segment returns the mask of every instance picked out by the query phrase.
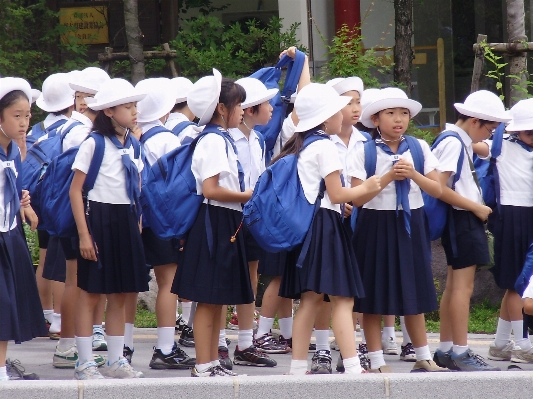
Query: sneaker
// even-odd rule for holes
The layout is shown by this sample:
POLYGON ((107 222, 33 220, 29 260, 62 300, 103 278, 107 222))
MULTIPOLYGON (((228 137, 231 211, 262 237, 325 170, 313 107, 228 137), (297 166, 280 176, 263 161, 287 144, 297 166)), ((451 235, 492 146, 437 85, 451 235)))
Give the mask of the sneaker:
POLYGON ((434 354, 433 359, 434 362, 440 367, 448 368, 450 370, 459 371, 459 369, 455 364, 451 357, 452 353, 453 353, 453 349, 448 350, 450 351, 445 352, 441 351, 442 350, 437 349, 434 354))
POLYGON ((175 331, 182 332, 185 326, 189 325, 188 324, 182 317, 183 316, 179 315, 176 320, 175 331))
POLYGON ((360 343, 358 347, 358 352, 366 356, 368 353, 367 344, 365 343, 360 343))
POLYGON ((361 366, 363 369, 364 370, 368 371, 370 368, 371 366, 369 356, 358 351, 358 354, 361 366))
POLYGON ((340 373, 344 373, 345 372, 345 368, 343 362, 342 354, 339 354, 339 357, 336 366, 336 371, 340 373))
POLYGON ((326 350, 319 350, 315 352, 315 353, 312 359, 312 363, 311 367, 310 374, 332 374, 332 367, 331 365, 332 361, 331 352, 326 350))
POLYGON ((511 361, 512 352, 515 346, 514 341, 509 341, 504 347, 500 348, 495 345, 494 342, 490 344, 489 350, 487 358, 491 360, 500 361, 511 361))
POLYGON ((195 345, 193 328, 192 328, 188 326, 184 326, 183 330, 181 333, 179 340, 179 344, 186 347, 194 347, 195 345))
POLYGON ((229 352, 228 348, 223 346, 219 346, 218 349, 218 359, 222 367, 228 370, 232 370, 233 368, 233 364, 230 358, 229 357, 229 352))
POLYGON ((98 371, 98 367, 94 361, 84 362, 81 366, 76 362, 74 378, 77 380, 85 380, 100 379, 104 379, 104 376, 98 371))
POLYGON ((230 329, 234 330, 238 330, 238 317, 236 313, 234 313, 233 312, 232 317, 228 323, 227 328, 230 329))
POLYGON ((148 366, 153 369, 190 369, 194 367, 197 359, 189 357, 181 348, 179 348, 175 342, 169 354, 163 354, 160 349, 156 349, 154 346, 154 352, 151 360, 148 366))
POLYGON ((263 367, 274 367, 278 364, 276 361, 270 358, 264 353, 259 352, 253 345, 241 351, 238 346, 236 348, 234 352, 234 361, 233 361, 235 365, 243 365, 263 367))
POLYGON ((397 355, 398 353, 398 349, 396 341, 394 337, 388 337, 387 339, 383 340, 382 341, 383 354, 390 355, 397 355))
POLYGON ((263 335, 255 340, 254 345, 258 351, 270 354, 284 354, 290 352, 290 348, 286 342, 280 342, 276 341, 270 333, 268 333, 263 335))
POLYGON ((202 372, 198 372, 195 366, 191 371, 191 377, 227 377, 229 376, 226 372, 222 370, 224 368, 220 367, 211 367, 206 370, 202 372))
POLYGON ((49 330, 51 325, 51 321, 50 321, 45 317, 44 319, 47 330, 49 330))
MULTIPOLYGON (((292 337, 288 339, 285 338, 281 335, 280 334, 279 341, 281 343, 286 343, 287 346, 292 349, 292 337)), ((316 352, 316 344, 310 343, 309 345, 308 352, 312 353, 316 352)))
MULTIPOLYGON (((74 345, 66 351, 60 351, 57 346, 53 358, 53 367, 61 369, 74 369, 78 360, 78 354, 77 347, 74 345)), ((99 367, 105 363, 105 359, 101 355, 93 354, 93 362, 99 367)))
POLYGON ((61 332, 51 332, 49 331, 48 335, 51 340, 59 340, 61 337, 61 332))
POLYGON ((416 362, 416 355, 412 343, 408 343, 404 346, 401 346, 401 349, 400 360, 408 362, 416 362))
POLYGON ((448 372, 451 371, 447 368, 441 367, 436 364, 433 360, 419 360, 421 361, 416 361, 411 371, 411 373, 423 372, 448 372))
POLYGON ((512 351, 511 362, 516 363, 533 363, 533 347, 530 348, 526 350, 522 350, 520 346, 515 346, 513 350, 512 351))
POLYGON ((385 365, 375 369, 368 369, 367 371, 370 373, 392 373, 392 371, 389 366, 385 365))
POLYGON ((239 376, 238 375, 238 374, 226 368, 221 365, 217 365, 219 366, 214 366, 219 369, 216 371, 221 371, 228 376, 233 377, 239 376))
POLYGON ((24 368, 19 360, 15 359, 15 360, 6 359, 5 363, 8 380, 39 380, 39 376, 34 373, 26 373, 24 368))
POLYGON ((125 379, 136 378, 144 378, 143 372, 135 371, 126 358, 122 357, 120 359, 109 365, 109 364, 104 365, 102 369, 102 375, 109 378, 125 379))
POLYGON ((482 357, 475 354, 470 348, 461 354, 452 353, 451 358, 453 362, 457 367, 461 371, 501 371, 500 368, 494 367, 486 363, 482 357))
POLYGON ((93 351, 107 351, 107 342, 106 342, 103 330, 100 328, 93 330, 93 338, 92 345, 93 351))
POLYGON ((334 339, 330 344, 330 348, 331 350, 340 351, 340 349, 336 341, 336 339, 334 339))
POLYGON ((228 338, 225 338, 226 345, 229 346, 230 345, 232 341, 228 338))
POLYGON ((123 352, 123 356, 131 365, 132 358, 134 351, 135 350, 128 347, 129 346, 124 345, 123 352))

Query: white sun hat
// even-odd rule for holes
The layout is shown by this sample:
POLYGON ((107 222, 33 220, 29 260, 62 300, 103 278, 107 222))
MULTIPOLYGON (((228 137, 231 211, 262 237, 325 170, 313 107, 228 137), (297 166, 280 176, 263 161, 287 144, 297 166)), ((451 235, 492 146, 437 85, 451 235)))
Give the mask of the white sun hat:
POLYGON ((69 82, 71 78, 69 74, 61 73, 53 74, 46 78, 43 83, 41 96, 36 101, 36 105, 43 110, 50 113, 53 112, 58 112, 74 105, 74 90, 70 89, 69 82))
POLYGON ((32 98, 32 90, 30 85, 25 79, 16 77, 5 77, 0 79, 0 100, 7 94, 13 91, 17 90, 22 91, 30 102, 31 104, 32 98))
POLYGON ((171 78, 171 83, 173 92, 176 97, 175 104, 187 101, 188 95, 194 84, 188 79, 184 77, 177 77, 172 79, 171 78))
POLYGON ((373 127, 371 116, 383 110, 391 108, 405 108, 409 110, 410 114, 410 118, 412 118, 418 114, 422 108, 422 104, 414 100, 408 98, 405 92, 399 88, 393 87, 392 87, 379 90, 379 94, 377 94, 373 101, 368 104, 362 112, 361 117, 361 122, 367 127, 373 127))
MULTIPOLYGON (((367 106, 376 100, 380 94, 380 89, 374 88, 364 89, 362 96, 361 97, 361 105, 362 109, 361 113, 365 110, 367 106)), ((364 121, 360 120, 360 121, 365 127, 370 128, 375 128, 374 124, 370 121, 370 125, 366 125, 364 121)))
POLYGON ((511 122, 509 124, 506 128, 507 131, 512 132, 516 132, 533 130, 533 98, 532 98, 522 100, 517 103, 510 109, 509 113, 512 118, 511 122))
POLYGON ((477 118, 493 122, 507 122, 511 120, 511 117, 505 108, 499 97, 495 94, 486 90, 479 90, 469 95, 463 103, 455 103, 454 106, 459 113, 468 117, 477 118))
POLYGON ((332 87, 336 90, 339 95, 341 95, 349 91, 357 91, 361 97, 364 90, 364 85, 362 79, 358 77, 349 77, 347 78, 336 78, 329 80, 326 84, 332 87))
POLYGON ((103 85, 111 79, 107 73, 103 69, 95 67, 88 67, 81 71, 75 80, 71 79, 69 84, 71 89, 75 91, 90 94, 96 94, 103 85))
POLYGON ((138 122, 145 123, 155 121, 169 113, 175 105, 175 94, 173 90, 169 90, 171 87, 171 81, 167 78, 150 78, 139 81, 135 87, 138 91, 147 94, 143 99, 139 101, 137 105, 138 114, 138 122))
POLYGON ((246 97, 245 101, 241 105, 242 109, 249 108, 263 103, 272 99, 280 90, 276 88, 271 89, 267 89, 263 82, 255 78, 246 77, 240 79, 235 82, 243 87, 246 93, 246 97))
POLYGON ((37 89, 31 89, 32 94, 31 103, 33 104, 40 96, 41 95, 41 91, 37 89))
POLYGON ((100 91, 93 97, 88 97, 85 99, 87 106, 93 110, 97 111, 123 104, 140 101, 147 95, 133 87, 131 83, 126 80, 118 78, 110 79, 100 91))
POLYGON ((312 83, 301 89, 295 101, 294 109, 299 120, 295 132, 303 132, 318 126, 334 115, 347 105, 350 100, 348 96, 341 96, 331 87, 324 84, 312 83))
POLYGON ((193 86, 193 87, 189 93, 187 100, 188 105, 192 113, 199 118, 199 126, 206 125, 212 118, 220 97, 222 77, 219 71, 213 68, 213 76, 206 76, 199 79, 193 86))

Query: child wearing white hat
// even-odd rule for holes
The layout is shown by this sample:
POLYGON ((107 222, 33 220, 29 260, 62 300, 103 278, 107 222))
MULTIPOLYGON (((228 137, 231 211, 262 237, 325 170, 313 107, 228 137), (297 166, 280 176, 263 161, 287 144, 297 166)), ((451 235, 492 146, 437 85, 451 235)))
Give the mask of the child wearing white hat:
POLYGON ((460 139, 449 137, 441 141, 432 151, 439 160, 440 179, 444 188, 440 200, 452 205, 451 214, 442 236, 442 242, 446 255, 448 267, 448 275, 446 285, 440 305, 441 320, 439 349, 435 352, 434 360, 439 364, 447 367, 464 371, 492 371, 500 370, 485 363, 481 357, 469 349, 467 342, 468 321, 470 298, 473 289, 476 266, 489 263, 489 255, 484 223, 492 210, 483 203, 481 192, 471 169, 470 164, 473 153, 472 145, 490 137, 494 129, 501 123, 511 120, 498 96, 486 90, 480 90, 469 95, 463 103, 456 103, 455 107, 459 114, 456 124, 446 124, 445 131, 455 132, 460 139), (453 179, 458 167, 460 167, 460 177, 452 191, 453 179), (458 165, 460 154, 464 151, 463 165, 458 165), (453 221, 454 235, 450 226, 453 221))
POLYGON ((136 299, 138 292, 148 291, 148 277, 141 235, 139 230, 140 214, 139 196, 140 192, 140 173, 144 167, 140 155, 140 145, 130 132, 138 120, 136 103, 146 96, 123 79, 112 79, 91 98, 86 98, 87 105, 98 113, 94 122, 94 134, 101 134, 105 145, 103 159, 93 189, 89 192, 85 203, 82 195, 83 185, 96 148, 96 137, 90 137, 80 146, 72 168, 75 172, 70 189, 71 204, 79 235, 78 286, 81 290, 77 306, 76 333, 76 342, 78 349, 78 360, 75 371, 75 379, 102 379, 104 375, 111 378, 138 378, 144 376, 132 368, 127 359, 123 357, 125 322, 125 303, 136 299), (106 323, 108 358, 101 375, 92 357, 92 314, 101 294, 106 294, 108 300, 106 323))
MULTIPOLYGON (((495 158, 491 168, 499 177, 499 205, 489 216, 489 223, 495 239, 494 256, 495 266, 491 269, 498 287, 506 290, 501 306, 495 340, 490 346, 488 358, 492 360, 510 361, 522 363, 533 363, 533 348, 524 324, 521 296, 515 291, 514 285, 522 270, 529 246, 533 239, 533 168, 533 119, 532 115, 533 99, 526 99, 519 102, 510 109, 511 122, 506 126, 506 131, 511 134, 509 138, 503 140, 500 155, 495 158), (515 343, 511 339, 511 329, 514 333, 515 343)), ((491 159, 492 140, 487 140, 473 145, 475 153, 483 159, 491 159)))
POLYGON ((410 120, 422 109, 421 104, 408 98, 402 90, 397 88, 382 89, 361 115, 362 122, 368 126, 371 121, 375 128, 372 133, 374 140, 354 148, 347 158, 347 174, 355 187, 364 182, 372 171, 366 171, 365 155, 373 144, 376 152, 375 174, 382 177, 382 190, 353 203, 357 206, 362 206, 353 238, 355 253, 363 281, 365 297, 355 302, 355 310, 363 314, 365 334, 371 367, 370 372, 385 373, 391 371, 384 361, 381 338, 381 315, 404 315, 409 333, 413 343, 417 361, 413 368, 413 372, 449 371, 437 366, 432 360, 427 342, 424 316, 425 312, 436 310, 438 306, 430 262, 430 244, 423 207, 422 190, 435 197, 440 196, 441 190, 437 169, 438 162, 425 141, 404 136, 410 120), (415 152, 424 154, 420 172, 413 165, 415 152))
POLYGON ((194 84, 188 79, 183 77, 172 78, 170 82, 170 88, 175 97, 175 104, 165 124, 166 127, 177 135, 181 142, 187 137, 191 139, 195 138, 201 130, 193 121, 195 116, 188 106, 187 101, 188 95, 194 84))
POLYGON ((1 195, 0 206, 0 262, 2 266, 0 274, 0 300, 2 307, 0 314, 0 383, 9 380, 6 368, 6 355, 8 341, 14 341, 18 344, 46 334, 47 330, 42 315, 42 308, 38 297, 32 262, 24 236, 20 211, 29 206, 29 198, 26 192, 22 192, 17 176, 21 174, 21 162, 19 149, 14 141, 25 137, 31 115, 30 105, 31 97, 31 88, 28 82, 20 78, 0 78, 0 191, 1 195))

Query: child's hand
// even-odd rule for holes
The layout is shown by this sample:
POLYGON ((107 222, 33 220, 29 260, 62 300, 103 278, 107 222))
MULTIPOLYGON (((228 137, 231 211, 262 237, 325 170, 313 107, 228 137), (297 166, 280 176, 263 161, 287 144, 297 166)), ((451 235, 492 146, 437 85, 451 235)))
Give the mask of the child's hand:
POLYGON ((247 201, 252 197, 253 191, 252 189, 248 189, 243 192, 243 193, 246 197, 246 201, 247 201))
POLYGON ((344 214, 344 218, 347 218, 351 216, 352 212, 353 206, 347 203, 345 205, 344 214))
POLYGON ((80 236, 80 253, 83 258, 89 260, 93 261, 97 261, 97 255, 96 255, 98 251, 95 243, 93 243, 92 237, 88 234, 86 235, 80 236))
POLYGON ((21 208, 25 208, 29 207, 31 202, 30 199, 29 191, 27 190, 22 190, 22 197, 20 201, 20 206, 21 208))
POLYGON ((395 167, 391 168, 387 174, 392 181, 400 181, 405 179, 405 177, 398 175, 395 170, 394 168, 395 167))
POLYGON ((378 175, 374 175, 362 183, 362 185, 366 190, 368 194, 375 194, 379 193, 380 190, 381 192, 381 179, 378 175))
POLYGON ((31 231, 35 231, 37 227, 38 223, 38 218, 35 212, 32 208, 32 207, 28 205, 27 207, 22 208, 22 220, 29 224, 30 226, 31 231))
POLYGON ((296 55, 296 50, 298 49, 294 46, 291 47, 287 49, 282 52, 281 51, 279 58, 281 59, 285 54, 294 59, 296 55))
POLYGON ((488 216, 492 213, 492 209, 490 207, 480 204, 479 204, 473 212, 481 221, 485 222, 488 218, 488 216))
POLYGON ((131 134, 138 140, 140 140, 141 135, 142 137, 142 132, 141 128, 137 125, 134 125, 132 129, 131 130, 131 134))
POLYGON ((407 178, 411 178, 411 179, 415 176, 416 172, 415 168, 414 168, 413 164, 408 162, 402 158, 400 158, 400 159, 397 163, 393 165, 393 169, 396 176, 401 177, 404 179, 407 178))

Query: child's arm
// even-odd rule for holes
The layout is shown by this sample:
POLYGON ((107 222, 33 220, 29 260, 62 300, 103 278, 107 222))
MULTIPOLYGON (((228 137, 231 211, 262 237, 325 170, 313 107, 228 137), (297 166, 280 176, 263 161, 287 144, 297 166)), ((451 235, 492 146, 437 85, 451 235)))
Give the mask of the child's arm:
POLYGON ((373 176, 364 182, 356 187, 346 188, 348 187, 343 187, 340 178, 340 171, 334 171, 325 177, 326 190, 331 201, 336 204, 351 202, 356 203, 358 198, 364 197, 368 195, 372 195, 374 196, 381 191, 381 178, 378 176, 373 176))
POLYGON ((219 174, 208 178, 203 181, 202 190, 204 197, 210 200, 216 200, 214 201, 224 202, 245 203, 251 198, 253 191, 249 189, 243 192, 236 192, 220 186, 219 184, 219 174))
MULTIPOLYGON (((298 92, 304 87, 311 83, 311 80, 309 66, 309 60, 307 55, 305 55, 305 59, 303 67, 298 84, 298 89, 297 87, 298 92)), ((294 59, 296 55, 296 47, 293 46, 288 49, 284 51, 280 54, 280 58, 286 54, 290 57, 294 59)), ((291 114, 291 118, 295 126, 298 124, 299 120, 294 110, 291 114)))
POLYGON ((84 181, 85 183, 86 174, 76 169, 69 192, 72 210, 78 231, 80 242, 80 252, 83 258, 88 260, 97 261, 96 253, 92 238, 89 232, 85 217, 84 202, 83 204, 82 192, 84 181))
POLYGON ((33 231, 37 228, 38 222, 38 218, 35 212, 31 206, 29 206, 21 208, 21 215, 22 221, 26 221, 30 226, 31 231, 33 231))
POLYGON ((472 143, 473 152, 482 158, 486 158, 489 156, 490 150, 488 144, 485 142, 479 142, 477 143, 472 143))
POLYGON ((430 171, 427 175, 423 175, 417 171, 411 163, 401 158, 395 165, 394 163, 392 170, 394 171, 395 175, 399 177, 412 179, 420 188, 428 194, 436 198, 439 198, 442 192, 441 182, 439 180, 439 174, 436 170, 430 171))

